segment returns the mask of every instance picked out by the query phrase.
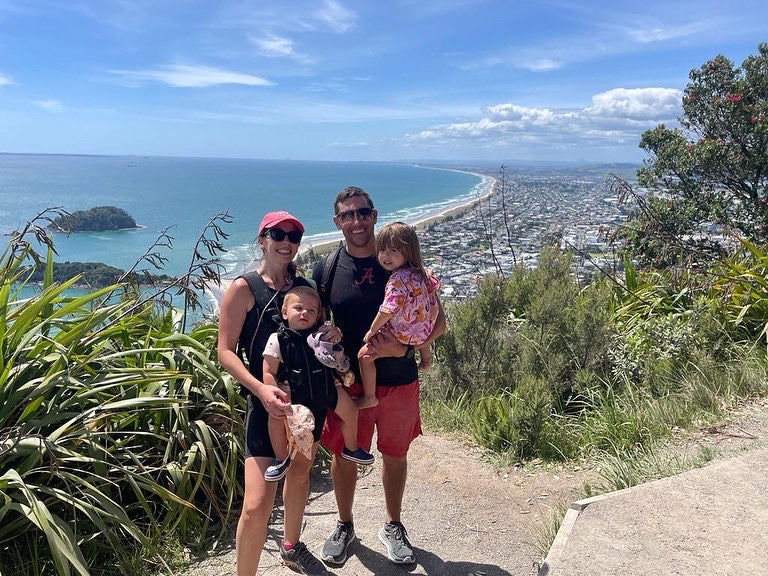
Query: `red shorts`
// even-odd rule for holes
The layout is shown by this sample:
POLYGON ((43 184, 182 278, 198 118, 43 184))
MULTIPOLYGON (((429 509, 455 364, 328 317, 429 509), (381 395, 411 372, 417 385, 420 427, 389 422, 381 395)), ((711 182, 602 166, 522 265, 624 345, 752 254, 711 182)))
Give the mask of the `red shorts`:
MULTIPOLYGON (((419 406, 419 381, 417 380, 409 384, 401 386, 376 386, 376 394, 379 404, 372 408, 360 410, 358 417, 358 431, 357 435, 359 446, 370 452, 375 425, 377 433, 377 449, 384 455, 394 457, 402 457, 406 455, 412 440, 422 433, 419 406)), ((333 454, 340 454, 344 446, 340 425, 341 421, 332 409, 328 411, 320 442, 333 454)), ((354 397, 362 394, 362 386, 357 383, 346 389, 349 394, 354 397)))

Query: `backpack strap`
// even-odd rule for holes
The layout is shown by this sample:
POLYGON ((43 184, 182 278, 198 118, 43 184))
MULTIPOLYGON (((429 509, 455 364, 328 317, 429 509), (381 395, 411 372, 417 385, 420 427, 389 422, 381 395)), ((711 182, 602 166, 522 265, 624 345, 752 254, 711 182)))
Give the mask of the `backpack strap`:
POLYGON ((264 281, 260 274, 256 271, 251 271, 242 275, 242 277, 247 283, 256 300, 257 303, 268 301, 272 295, 264 282, 264 281))
MULTIPOLYGON (((254 307, 258 309, 259 315, 248 348, 248 356, 252 355, 252 349, 261 327, 262 321, 277 293, 272 293, 265 284, 260 274, 256 271, 251 271, 241 276, 247 283, 255 299, 254 307)), ((238 342, 238 347, 237 354, 243 359, 244 350, 240 348, 238 342)))
POLYGON ((334 275, 343 245, 339 245, 335 250, 326 255, 323 261, 323 271, 318 289, 323 307, 329 309, 330 307, 330 300, 332 285, 334 279, 334 275))

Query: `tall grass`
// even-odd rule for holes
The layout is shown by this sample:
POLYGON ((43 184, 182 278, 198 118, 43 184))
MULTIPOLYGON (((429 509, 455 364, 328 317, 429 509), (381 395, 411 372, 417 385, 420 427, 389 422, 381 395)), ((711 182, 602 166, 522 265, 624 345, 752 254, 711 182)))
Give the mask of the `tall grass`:
MULTIPOLYGON (((132 574, 138 549, 148 550, 171 534, 186 544, 198 547, 225 528, 239 492, 237 473, 241 447, 240 398, 230 379, 222 376, 213 360, 215 327, 203 325, 186 334, 174 332, 171 312, 159 315, 150 302, 145 302, 121 284, 73 297, 66 294, 77 278, 61 284, 51 282, 53 245, 45 241, 47 255, 42 260, 22 233, 12 237, 0 261, 0 486, 0 573, 5 574, 132 574), (43 260, 48 264, 41 291, 28 299, 18 297, 32 261, 43 260), (123 294, 105 300, 107 293, 123 294)), ((45 232, 33 224, 24 231, 46 241, 45 232)), ((164 565, 161 556, 145 562, 164 565)))

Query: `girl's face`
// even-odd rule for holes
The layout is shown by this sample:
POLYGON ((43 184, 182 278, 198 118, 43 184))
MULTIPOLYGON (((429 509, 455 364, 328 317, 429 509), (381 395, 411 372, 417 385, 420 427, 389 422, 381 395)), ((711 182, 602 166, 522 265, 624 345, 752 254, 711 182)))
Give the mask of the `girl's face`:
POLYGON ((316 298, 312 298, 301 294, 291 294, 287 296, 282 308, 282 313, 283 317, 287 322, 289 327, 295 329, 300 330, 314 327, 318 320, 320 311, 319 307, 319 303, 316 298))
POLYGON ((406 262, 404 255, 399 251, 392 248, 386 248, 378 252, 378 260, 384 269, 391 272, 404 266, 406 262))

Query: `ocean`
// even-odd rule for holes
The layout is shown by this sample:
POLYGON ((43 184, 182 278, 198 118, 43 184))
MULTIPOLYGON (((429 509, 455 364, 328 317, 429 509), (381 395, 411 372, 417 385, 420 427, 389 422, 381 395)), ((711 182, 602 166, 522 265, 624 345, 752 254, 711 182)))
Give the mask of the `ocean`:
POLYGON ((234 221, 221 227, 230 236, 225 242, 226 252, 221 258, 228 272, 238 272, 259 255, 252 245, 258 224, 265 212, 282 209, 290 211, 304 223, 306 231, 302 249, 341 237, 331 221, 333 198, 338 191, 348 185, 360 186, 370 193, 379 212, 379 224, 400 219, 413 223, 470 201, 485 192, 490 182, 488 177, 461 171, 408 164, 361 162, 312 162, 308 161, 112 156, 28 155, 0 154, 0 232, 4 235, 18 229, 46 208, 59 207, 71 212, 110 204, 126 210, 141 227, 135 230, 96 233, 56 234, 54 240, 58 252, 57 261, 101 262, 124 269, 130 268, 165 229, 173 239, 173 249, 160 249, 168 260, 162 272, 173 275, 184 273, 189 265, 194 244, 208 221, 218 213, 227 211, 234 221))

